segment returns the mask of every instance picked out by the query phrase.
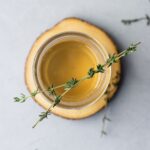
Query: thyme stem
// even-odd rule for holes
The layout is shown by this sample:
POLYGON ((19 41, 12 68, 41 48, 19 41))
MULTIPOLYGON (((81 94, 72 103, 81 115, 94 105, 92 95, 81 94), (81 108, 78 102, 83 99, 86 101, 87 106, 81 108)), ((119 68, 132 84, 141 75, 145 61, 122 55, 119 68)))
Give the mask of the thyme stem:
MULTIPOLYGON (((40 117, 32 127, 33 128, 34 128, 44 119, 48 117, 48 114, 49 116, 52 110, 53 107, 54 109, 55 102, 56 101, 54 101, 47 110, 46 112, 43 112, 42 117, 40 114, 39 117, 40 117)), ((72 90, 70 89, 72 88, 68 89, 61 94, 60 97, 63 97, 67 92, 68 94, 69 90, 72 90)))

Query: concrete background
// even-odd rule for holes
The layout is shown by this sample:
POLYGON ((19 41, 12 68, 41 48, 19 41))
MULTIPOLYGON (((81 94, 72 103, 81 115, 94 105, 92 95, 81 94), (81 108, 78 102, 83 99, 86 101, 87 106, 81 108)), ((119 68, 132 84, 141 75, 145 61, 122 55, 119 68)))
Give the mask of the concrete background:
POLYGON ((150 117, 149 113, 150 109, 150 89, 150 49, 150 26, 146 26, 145 20, 130 26, 125 26, 121 23, 121 19, 126 19, 130 18, 141 17, 146 14, 150 14, 150 2, 147 0, 90 0, 33 0, 0 0, 0 149, 3 150, 79 150, 121 150, 150 150, 150 117), (100 134, 102 122, 101 121, 105 110, 87 119, 75 121, 62 119, 53 115, 47 120, 43 121, 34 131, 31 127, 36 119, 38 114, 43 110, 31 100, 24 104, 18 104, 13 102, 13 97, 18 95, 21 92, 28 94, 24 81, 24 65, 26 57, 33 42, 40 33, 51 27, 63 18, 72 16, 76 16, 91 22, 105 29, 113 38, 120 49, 126 48, 130 43, 138 41, 142 42, 137 53, 124 59, 123 60, 123 78, 121 87, 117 95, 109 106, 108 113, 112 121, 107 126, 108 136, 101 138, 100 134))

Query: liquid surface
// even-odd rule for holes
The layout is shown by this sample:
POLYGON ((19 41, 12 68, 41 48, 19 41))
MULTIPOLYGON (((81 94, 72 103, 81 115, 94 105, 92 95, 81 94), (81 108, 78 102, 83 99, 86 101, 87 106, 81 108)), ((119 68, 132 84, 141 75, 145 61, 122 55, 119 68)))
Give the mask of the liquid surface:
MULTIPOLYGON (((52 83, 56 86, 60 84, 62 84, 69 80, 73 77, 77 79, 79 79, 87 75, 89 68, 97 66, 96 65, 96 59, 94 55, 91 51, 89 47, 83 43, 75 41, 66 41, 68 42, 63 42, 56 45, 50 48, 44 55, 41 62, 40 69, 40 73, 41 79, 45 88, 49 87, 52 83)), ((71 102, 80 101, 90 93, 95 87, 97 80, 97 75, 90 79, 84 81, 78 86, 73 89, 67 93, 63 99, 63 101, 71 102)), ((60 94, 64 91, 63 90, 62 88, 57 90, 57 93, 60 94)))

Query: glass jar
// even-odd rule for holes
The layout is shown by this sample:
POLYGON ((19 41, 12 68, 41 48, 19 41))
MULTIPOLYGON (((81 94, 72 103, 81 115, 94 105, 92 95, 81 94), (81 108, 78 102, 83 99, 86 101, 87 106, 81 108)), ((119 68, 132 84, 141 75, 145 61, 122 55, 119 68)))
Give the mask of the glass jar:
MULTIPOLYGON (((108 57, 108 54, 106 50, 103 46, 103 45, 98 42, 94 39, 82 33, 74 32, 66 32, 64 33, 58 34, 50 38, 41 45, 38 49, 34 58, 34 60, 31 67, 32 67, 33 73, 32 71, 33 80, 33 84, 41 91, 45 88, 41 77, 40 76, 40 64, 45 53, 52 47, 57 44, 61 42, 72 40, 74 41, 78 41, 86 44, 92 51, 91 51, 96 60, 97 64, 103 64, 107 61, 108 57)), ((89 92, 89 94, 84 97, 79 101, 75 102, 76 101, 68 101, 62 100, 57 106, 58 108, 69 109, 82 109, 89 106, 90 105, 92 105, 98 101, 99 101, 105 92, 109 84, 111 76, 111 67, 108 67, 105 72, 98 75, 97 81, 94 88, 89 92)), ((50 106, 53 100, 54 100, 52 96, 50 96, 46 91, 41 93, 37 96, 37 99, 41 99, 40 105, 45 105, 45 103, 48 103, 49 105, 50 106)), ((35 99, 36 101, 36 96, 35 99)))

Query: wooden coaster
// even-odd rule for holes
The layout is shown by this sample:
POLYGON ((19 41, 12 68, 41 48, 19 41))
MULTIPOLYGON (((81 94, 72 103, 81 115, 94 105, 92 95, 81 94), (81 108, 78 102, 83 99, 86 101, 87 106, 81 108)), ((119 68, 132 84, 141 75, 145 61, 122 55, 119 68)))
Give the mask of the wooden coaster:
MULTIPOLYGON (((30 92, 32 92, 37 88, 34 82, 32 64, 34 63, 34 59, 38 50, 41 45, 51 37, 57 34, 59 34, 65 32, 79 32, 87 35, 93 38, 98 42, 99 42, 105 47, 109 54, 113 54, 118 52, 115 45, 111 38, 101 29, 100 28, 85 21, 77 18, 66 18, 54 26, 53 28, 49 29, 39 36, 33 45, 30 51, 26 61, 25 68, 25 80, 27 87, 30 92)), ((117 86, 120 79, 120 73, 121 71, 120 62, 119 62, 112 65, 112 73, 110 83, 105 94, 101 97, 102 98, 95 103, 93 103, 93 104, 81 109, 69 109, 61 108, 56 106, 53 110, 52 113, 53 113, 59 116, 70 119, 79 119, 83 118, 88 117, 94 114, 98 111, 105 107, 109 99, 111 99, 117 90, 117 86)), ((35 98, 34 100, 41 106, 45 109, 47 110, 48 109, 50 105, 50 101, 46 101, 43 97, 42 94, 38 94, 35 98)))

